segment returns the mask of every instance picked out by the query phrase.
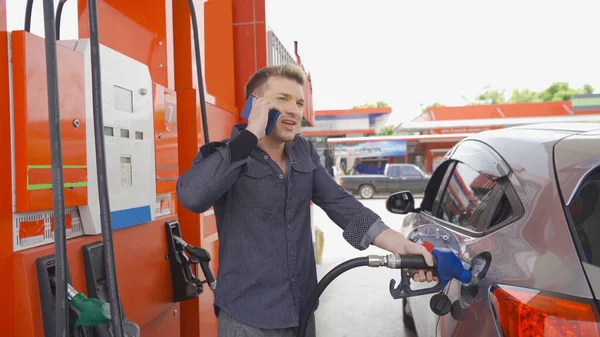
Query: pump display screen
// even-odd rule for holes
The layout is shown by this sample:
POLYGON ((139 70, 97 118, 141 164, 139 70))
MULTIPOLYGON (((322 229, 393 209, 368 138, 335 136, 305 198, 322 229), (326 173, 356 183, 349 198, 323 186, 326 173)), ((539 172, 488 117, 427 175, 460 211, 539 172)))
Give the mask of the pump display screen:
POLYGON ((114 108, 121 111, 133 113, 133 91, 118 86, 114 86, 113 90, 114 94, 114 108))

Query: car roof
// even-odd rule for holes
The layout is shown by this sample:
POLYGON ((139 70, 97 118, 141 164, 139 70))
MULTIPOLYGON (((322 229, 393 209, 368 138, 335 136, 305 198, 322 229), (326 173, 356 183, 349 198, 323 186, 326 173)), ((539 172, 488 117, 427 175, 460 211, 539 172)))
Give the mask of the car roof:
POLYGON ((508 128, 506 129, 515 129, 524 130, 522 129, 534 130, 559 131, 569 133, 579 133, 592 131, 596 130, 600 130, 600 123, 541 123, 537 124, 522 125, 508 128))
POLYGON ((554 149, 554 159, 558 180, 563 198, 566 204, 570 204, 578 188, 590 173, 600 166, 600 129, 591 130, 571 135, 560 140, 556 145, 554 149))
MULTIPOLYGON (((468 139, 473 139, 480 140, 490 145, 495 148, 500 148, 500 144, 506 142, 509 138, 511 143, 517 145, 521 143, 546 144, 555 144, 565 138, 574 135, 583 133, 600 132, 600 123, 541 123, 539 124, 534 124, 511 127, 500 129, 484 131, 468 137, 468 139)), ((511 152, 516 150, 516 148, 506 150, 511 152)), ((508 153, 499 153, 503 156, 508 153)))
POLYGON ((600 164, 600 123, 546 123, 518 126, 482 132, 469 137, 486 143, 496 150, 507 162, 511 167, 518 166, 526 168, 528 172, 542 178, 553 179, 556 172, 561 193, 564 201, 568 204, 584 177, 592 170, 600 164))

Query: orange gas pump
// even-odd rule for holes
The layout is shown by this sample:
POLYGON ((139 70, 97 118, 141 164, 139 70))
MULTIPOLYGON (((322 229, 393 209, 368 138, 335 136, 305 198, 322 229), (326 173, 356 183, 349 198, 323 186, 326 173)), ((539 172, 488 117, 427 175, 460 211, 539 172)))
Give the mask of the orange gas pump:
MULTIPOLYGON (((88 0, 89 35, 89 64, 91 68, 91 79, 88 83, 92 98, 92 112, 86 111, 86 122, 92 121, 94 134, 86 133, 87 148, 88 152, 95 152, 97 186, 97 196, 88 194, 88 204, 98 200, 103 259, 86 259, 87 263, 99 262, 104 265, 106 291, 101 297, 106 299, 108 303, 96 298, 95 302, 75 290, 69 283, 65 221, 66 211, 64 189, 51 188, 55 186, 65 186, 59 96, 56 30, 60 30, 60 15, 66 0, 61 0, 58 9, 58 21, 54 16, 54 2, 44 1, 45 54, 46 64, 46 83, 49 115, 50 151, 52 177, 50 189, 52 193, 55 255, 53 260, 48 259, 38 260, 38 283, 40 290, 45 336, 86 336, 94 334, 99 336, 136 337, 140 335, 140 329, 138 325, 126 319, 122 311, 117 281, 113 236, 113 215, 110 203, 110 194, 107 169, 107 156, 114 155, 105 145, 104 103, 102 86, 101 51, 98 33, 98 12, 96 0, 88 0), (75 315, 79 316, 75 325, 68 320, 75 315), (52 298, 55 303, 54 309, 50 303, 52 298), (55 312, 54 317, 49 313, 53 308, 55 312), (90 151, 92 143, 94 151, 90 151)), ((182 252, 186 249, 192 256, 192 261, 201 264, 205 275, 211 278, 210 283, 213 288, 216 283, 207 264, 210 260, 210 256, 204 249, 191 246, 170 230, 166 239, 181 246, 178 257, 183 257, 182 252)), ((178 264, 186 271, 187 281, 192 281, 198 290, 179 298, 175 298, 174 302, 194 298, 202 292, 202 284, 191 274, 189 265, 183 265, 183 261, 170 258, 172 273, 176 273, 178 264)), ((188 1, 194 29, 194 36, 196 44, 196 66, 199 84, 203 84, 197 21, 193 1, 188 1)), ((203 121, 206 121, 206 111, 202 85, 199 94, 203 121)), ((178 283, 176 278, 172 278, 173 293, 176 294, 180 288, 190 286, 186 283, 178 283)), ((27 5, 26 26, 30 25, 33 0, 29 0, 27 5)), ((116 221, 127 222, 126 226, 139 225, 139 220, 135 223, 129 219, 116 221)), ((82 226, 98 230, 98 223, 82 226)), ((122 104, 124 97, 114 98, 115 104, 122 104)), ((132 217, 131 208, 118 210, 128 212, 127 216, 132 217)), ((89 211, 92 216, 98 216, 98 212, 89 211)), ((119 119, 123 116, 117 116, 117 124, 123 124, 119 119)), ((128 111, 124 106, 117 109, 128 111)), ((78 127, 79 123, 73 122, 74 127, 78 127)), ((120 194, 128 191, 121 189, 120 194)))
POLYGON ((212 209, 200 215, 185 210, 177 201, 175 186, 180 171, 189 168, 201 145, 210 138, 225 139, 235 123, 241 122, 238 106, 243 103, 243 87, 249 75, 267 64, 267 51, 264 1, 217 0, 78 0, 37 0, 35 4, 43 5, 45 16, 36 15, 34 1, 26 2, 24 29, 7 29, 7 15, 23 17, 8 0, 0 0, 0 119, 0 199, 0 323, 2 336, 32 337, 65 335, 72 336, 140 336, 207 337, 218 335, 212 292, 217 282, 219 241, 212 209), (66 13, 77 6, 78 38, 66 40, 66 13), (34 34, 30 27, 44 21, 44 37, 34 34))
MULTIPOLYGON (((95 0, 74 2, 60 0, 55 12, 54 1, 43 0, 44 39, 30 32, 31 22, 42 21, 32 16, 33 0, 26 3, 25 30, 9 31, 6 26, 6 0, 0 1, 0 45, 0 83, 4 115, 0 115, 0 171, 6 179, 0 190, 0 269, 1 303, 0 321, 3 336, 216 336, 216 319, 213 312, 211 291, 204 291, 204 283, 214 290, 216 284, 211 269, 216 271, 216 237, 209 241, 203 231, 207 215, 197 215, 177 209, 175 185, 180 167, 187 167, 201 144, 208 140, 208 114, 221 113, 214 100, 209 110, 206 105, 199 27, 197 5, 231 15, 233 2, 207 5, 204 1, 164 0, 132 1, 95 0), (60 40, 60 33, 63 8, 78 4, 79 40, 60 40)), ((229 130, 238 117, 224 123, 216 120, 210 125, 229 130)), ((225 104, 232 115, 237 113, 235 105, 225 104)))

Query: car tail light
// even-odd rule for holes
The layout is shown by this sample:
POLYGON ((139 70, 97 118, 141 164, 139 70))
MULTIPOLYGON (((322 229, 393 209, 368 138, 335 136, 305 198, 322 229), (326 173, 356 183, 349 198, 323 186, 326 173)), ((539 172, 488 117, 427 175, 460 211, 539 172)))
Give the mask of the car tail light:
POLYGON ((597 308, 592 300, 552 294, 537 290, 501 285, 497 285, 492 287, 490 296, 496 319, 504 337, 526 337, 530 336, 541 337, 577 337, 581 336, 592 337, 599 337, 599 314, 597 308))

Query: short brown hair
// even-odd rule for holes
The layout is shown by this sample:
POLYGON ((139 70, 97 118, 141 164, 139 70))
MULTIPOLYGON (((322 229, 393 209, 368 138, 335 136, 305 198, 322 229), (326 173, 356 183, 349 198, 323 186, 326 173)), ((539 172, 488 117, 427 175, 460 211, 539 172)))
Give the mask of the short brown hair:
POLYGON ((252 76, 246 85, 245 92, 245 99, 247 100, 251 94, 255 92, 259 88, 266 84, 269 78, 279 76, 295 81, 303 86, 306 80, 306 75, 303 69, 299 66, 293 63, 286 63, 281 65, 269 66, 261 69, 252 76))

